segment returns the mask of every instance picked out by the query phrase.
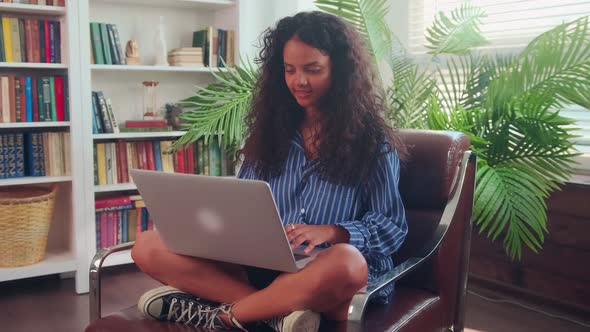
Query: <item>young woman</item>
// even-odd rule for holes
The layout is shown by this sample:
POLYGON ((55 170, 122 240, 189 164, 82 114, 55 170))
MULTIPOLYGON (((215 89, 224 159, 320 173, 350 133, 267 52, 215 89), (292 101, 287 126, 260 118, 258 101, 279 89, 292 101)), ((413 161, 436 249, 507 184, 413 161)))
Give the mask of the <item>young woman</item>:
MULTIPOLYGON (((258 61, 261 65, 261 75, 256 88, 253 109, 247 118, 248 132, 244 147, 240 152, 243 162, 238 177, 268 181, 270 185, 292 247, 304 246, 307 253, 317 246, 325 248, 313 261, 297 273, 283 273, 174 254, 167 250, 155 232, 146 232, 139 236, 132 252, 133 259, 143 271, 167 285, 147 292, 140 300, 139 307, 149 317, 209 328, 241 328, 253 322, 263 321, 278 331, 317 331, 321 312, 327 319, 346 320, 349 304, 354 294, 394 267, 390 255, 401 246, 407 231, 404 209, 398 190, 399 159, 405 152, 396 135, 383 118, 383 95, 371 59, 355 29, 336 16, 320 12, 305 12, 280 20, 275 28, 266 31, 258 61)), ((380 301, 387 301, 392 289, 388 288, 381 293, 380 301)))

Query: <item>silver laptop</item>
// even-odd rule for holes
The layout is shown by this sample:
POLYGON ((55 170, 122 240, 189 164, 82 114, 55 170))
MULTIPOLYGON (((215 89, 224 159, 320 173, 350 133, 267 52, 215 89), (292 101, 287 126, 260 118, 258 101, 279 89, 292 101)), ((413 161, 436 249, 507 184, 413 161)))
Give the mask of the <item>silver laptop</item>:
POLYGON ((131 169, 131 174, 159 233, 166 246, 173 252, 185 255, 288 272, 295 272, 304 267, 320 250, 316 249, 309 255, 302 254, 303 245, 292 251, 284 230, 270 187, 266 182, 225 177, 216 177, 131 169))

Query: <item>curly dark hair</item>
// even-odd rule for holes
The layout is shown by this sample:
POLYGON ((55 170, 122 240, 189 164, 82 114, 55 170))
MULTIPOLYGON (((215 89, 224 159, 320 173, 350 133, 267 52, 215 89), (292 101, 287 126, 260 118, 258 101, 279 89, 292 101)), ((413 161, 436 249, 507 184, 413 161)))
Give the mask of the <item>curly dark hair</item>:
POLYGON ((320 133, 317 172, 334 183, 351 184, 364 181, 376 159, 383 152, 384 142, 389 152, 395 148, 402 159, 406 150, 393 128, 389 127, 383 117, 384 105, 384 94, 372 60, 361 37, 355 28, 337 16, 322 12, 315 11, 300 13, 280 20, 274 29, 270 28, 263 33, 262 48, 256 61, 261 65, 261 74, 254 92, 253 108, 246 118, 247 129, 245 145, 240 151, 245 163, 254 168, 261 177, 266 178, 280 174, 288 154, 290 143, 303 121, 304 109, 299 105, 287 86, 284 75, 283 50, 286 42, 295 36, 305 43, 319 50, 330 57, 332 65, 332 84, 320 102, 320 108, 324 121, 320 133))

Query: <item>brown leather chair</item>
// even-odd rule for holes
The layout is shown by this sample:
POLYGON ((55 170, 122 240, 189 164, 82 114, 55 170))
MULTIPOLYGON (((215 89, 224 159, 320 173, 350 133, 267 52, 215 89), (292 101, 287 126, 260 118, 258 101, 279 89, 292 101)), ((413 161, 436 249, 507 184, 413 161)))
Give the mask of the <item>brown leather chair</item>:
MULTIPOLYGON (((470 143, 467 136, 455 132, 403 130, 399 133, 409 148, 410 157, 401 168, 400 189, 406 209, 409 231, 403 246, 394 256, 394 260, 398 265, 390 274, 383 276, 380 286, 355 295, 351 304, 348 321, 343 323, 322 322, 321 331, 417 331, 421 332, 438 331, 463 331, 464 313, 471 228, 471 219, 475 181, 476 157, 469 149, 470 143), (396 290, 389 305, 369 304, 370 297, 381 288, 395 281, 396 290)), ((101 250, 95 257, 90 270, 90 312, 91 322, 85 332, 194 331, 191 327, 164 322, 153 321, 142 317, 135 306, 106 317, 100 317, 100 272, 103 261, 111 253, 131 248, 132 243, 101 250)))

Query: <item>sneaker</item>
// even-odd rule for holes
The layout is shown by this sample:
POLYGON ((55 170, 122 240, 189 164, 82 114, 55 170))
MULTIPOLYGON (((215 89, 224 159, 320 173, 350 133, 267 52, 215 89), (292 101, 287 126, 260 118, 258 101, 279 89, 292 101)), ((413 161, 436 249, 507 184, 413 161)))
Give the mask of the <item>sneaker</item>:
POLYGON ((229 329, 218 316, 221 314, 229 314, 230 304, 222 304, 210 301, 204 300, 170 286, 162 286, 144 293, 140 298, 138 304, 139 310, 147 317, 154 319, 174 322, 209 329, 229 329))
POLYGON ((278 317, 265 321, 265 323, 278 332, 317 332, 320 325, 320 316, 318 313, 308 310, 303 311, 295 311, 288 315, 280 317, 278 317))

